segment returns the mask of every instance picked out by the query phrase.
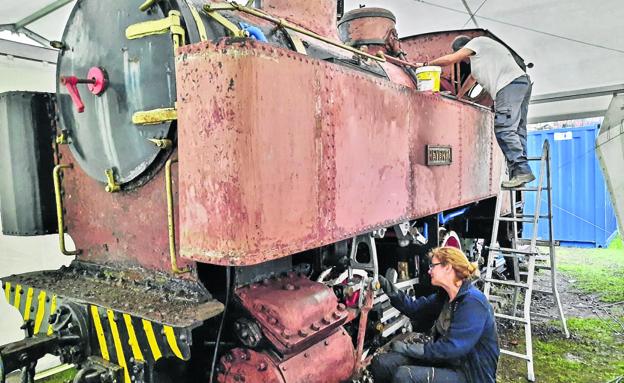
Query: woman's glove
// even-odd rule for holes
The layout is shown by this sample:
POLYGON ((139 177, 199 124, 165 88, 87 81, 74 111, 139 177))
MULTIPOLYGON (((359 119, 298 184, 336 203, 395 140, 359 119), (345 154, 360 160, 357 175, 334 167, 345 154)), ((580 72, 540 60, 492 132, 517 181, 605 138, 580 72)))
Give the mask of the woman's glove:
POLYGON ((381 287, 383 290, 388 296, 390 298, 394 297, 398 295, 399 291, 394 284, 382 276, 379 276, 379 280, 381 287))
POLYGON ((402 341, 394 341, 391 345, 393 351, 406 356, 417 359, 421 359, 424 355, 424 344, 420 343, 408 344, 402 341))

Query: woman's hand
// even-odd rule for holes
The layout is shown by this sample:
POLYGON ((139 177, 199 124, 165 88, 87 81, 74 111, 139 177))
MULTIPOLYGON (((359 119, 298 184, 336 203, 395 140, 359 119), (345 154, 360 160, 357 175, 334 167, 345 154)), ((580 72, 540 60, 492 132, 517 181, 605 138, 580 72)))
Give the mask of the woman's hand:
POLYGON ((382 276, 379 276, 379 281, 382 289, 390 298, 395 296, 397 295, 399 291, 394 284, 382 276))

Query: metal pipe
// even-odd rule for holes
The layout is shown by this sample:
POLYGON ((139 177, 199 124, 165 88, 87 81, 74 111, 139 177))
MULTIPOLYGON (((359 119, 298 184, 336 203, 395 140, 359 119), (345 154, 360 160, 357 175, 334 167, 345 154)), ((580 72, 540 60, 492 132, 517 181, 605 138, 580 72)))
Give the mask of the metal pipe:
POLYGON ((60 164, 55 166, 53 170, 53 178, 57 212, 57 217, 59 240, 59 244, 60 250, 64 255, 71 256, 77 255, 81 253, 81 250, 77 249, 72 251, 67 250, 65 246, 65 240, 64 236, 65 232, 64 227, 63 206, 61 193, 61 189, 60 172, 64 169, 73 169, 73 164, 69 164, 60 164))
POLYGON ((190 271, 190 268, 182 269, 178 269, 175 245, 175 226, 173 206, 172 178, 171 173, 171 165, 178 162, 178 158, 170 158, 166 163, 165 167, 166 189, 167 204, 168 224, 169 247, 171 266, 173 272, 177 274, 185 273, 190 271))
POLYGON ((377 54, 378 57, 383 59, 383 61, 386 61, 396 65, 401 65, 412 68, 416 69, 420 67, 417 63, 412 63, 408 61, 390 56, 385 55, 383 52, 379 51, 377 54))
POLYGON ((329 39, 295 25, 283 19, 277 18, 252 8, 248 8, 242 5, 232 2, 233 3, 221 4, 210 4, 204 5, 204 9, 208 12, 219 10, 233 9, 250 14, 252 15, 277 24, 279 27, 283 27, 332 45, 361 56, 381 62, 385 62, 385 58, 375 56, 349 46, 329 39))
POLYGON ((443 213, 439 213, 439 223, 443 225, 452 219, 456 217, 464 214, 469 208, 470 207, 467 207, 463 208, 445 215, 443 213))
POLYGON ((371 284, 368 288, 365 297, 365 301, 363 306, 360 312, 360 319, 358 329, 357 343, 356 356, 356 360, 355 364, 354 373, 356 373, 366 366, 367 362, 362 360, 363 351, 365 334, 366 332, 368 315, 373 306, 374 298, 374 287, 377 287, 372 285, 374 283, 379 283, 371 280, 371 284))

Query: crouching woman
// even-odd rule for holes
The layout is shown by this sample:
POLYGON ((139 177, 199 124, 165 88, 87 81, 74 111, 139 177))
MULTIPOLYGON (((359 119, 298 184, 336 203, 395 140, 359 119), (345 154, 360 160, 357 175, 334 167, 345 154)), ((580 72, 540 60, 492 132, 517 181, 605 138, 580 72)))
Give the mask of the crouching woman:
POLYGON ((437 293, 415 299, 396 289, 394 285, 381 276, 380 281, 384 292, 388 295, 393 306, 411 319, 416 331, 423 332, 432 330, 432 342, 410 344, 400 341, 392 342, 392 352, 378 355, 374 358, 371 367, 375 382, 412 383, 420 382, 437 383, 495 383, 499 349, 495 322, 492 308, 484 294, 472 285, 470 278, 479 273, 476 263, 470 263, 462 251, 451 247, 440 247, 432 250, 429 255, 430 259, 429 271, 432 285, 442 288, 437 293))

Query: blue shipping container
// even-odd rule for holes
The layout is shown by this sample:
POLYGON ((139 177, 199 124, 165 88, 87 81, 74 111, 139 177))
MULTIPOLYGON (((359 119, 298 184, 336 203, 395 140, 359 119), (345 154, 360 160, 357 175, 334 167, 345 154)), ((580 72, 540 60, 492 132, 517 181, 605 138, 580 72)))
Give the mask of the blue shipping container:
MULTIPOLYGON (((527 147, 529 156, 541 156, 543 141, 550 140, 551 156, 554 236, 561 246, 586 247, 606 247, 617 233, 617 222, 595 151, 595 141, 600 125, 592 125, 587 127, 532 131, 528 132, 527 147)), ((535 207, 535 192, 525 193, 524 214, 533 214, 535 207)), ((548 239, 548 227, 544 219, 539 226, 538 235, 540 239, 548 239)), ((547 214, 547 196, 544 190, 540 209, 542 214, 547 214)), ((523 238, 530 238, 533 224, 524 225, 523 238)), ((531 166, 536 178, 539 174, 539 162, 532 162, 531 166)))

